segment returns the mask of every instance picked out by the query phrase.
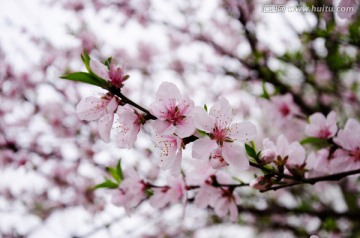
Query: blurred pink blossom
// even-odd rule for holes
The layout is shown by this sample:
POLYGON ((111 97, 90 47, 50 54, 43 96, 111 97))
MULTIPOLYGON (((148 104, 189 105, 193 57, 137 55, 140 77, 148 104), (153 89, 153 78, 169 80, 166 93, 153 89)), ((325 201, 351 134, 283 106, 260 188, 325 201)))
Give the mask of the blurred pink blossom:
POLYGON ((316 113, 312 114, 309 118, 310 124, 306 126, 305 131, 305 133, 309 136, 325 139, 331 138, 332 137, 336 134, 337 130, 336 118, 337 116, 336 112, 332 111, 332 113, 331 111, 325 119, 324 115, 320 113, 316 113))
POLYGON ((109 94, 104 94, 101 98, 93 97, 94 96, 83 98, 76 107, 76 113, 79 119, 82 120, 92 121, 97 120, 99 125, 98 128, 100 136, 104 142, 110 142, 110 134, 112 126, 114 119, 114 113, 117 108, 119 104, 118 100, 116 97, 109 94))
POLYGON ((169 204, 171 205, 177 203, 181 198, 183 203, 183 205, 186 201, 186 191, 185 184, 183 178, 179 177, 174 177, 170 176, 167 181, 169 185, 161 188, 154 188, 152 189, 154 193, 151 197, 149 201, 152 206, 158 208, 162 208, 169 204))

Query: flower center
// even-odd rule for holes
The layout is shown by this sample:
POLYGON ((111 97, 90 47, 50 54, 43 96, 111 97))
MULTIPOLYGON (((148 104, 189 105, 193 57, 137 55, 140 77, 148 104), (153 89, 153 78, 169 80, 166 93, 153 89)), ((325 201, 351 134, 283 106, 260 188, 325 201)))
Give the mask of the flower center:
POLYGON ((353 156, 354 161, 359 162, 360 162, 360 147, 358 147, 353 151, 349 152, 349 154, 352 158, 353 156))
POLYGON ((212 133, 210 133, 210 138, 214 140, 215 140, 218 145, 222 146, 224 142, 232 142, 230 138, 226 136, 227 134, 228 129, 227 128, 223 129, 221 129, 216 126, 215 126, 212 133))
POLYGON ((211 153, 210 158, 210 162, 212 166, 214 169, 218 169, 229 165, 224 159, 222 155, 222 151, 219 147, 218 149, 211 153))
POLYGON ((284 105, 281 105, 280 109, 280 113, 285 117, 290 114, 290 110, 288 106, 286 104, 282 104, 284 105))
POLYGON ((112 63, 108 72, 108 75, 111 80, 111 83, 115 86, 119 88, 121 88, 123 85, 124 78, 123 71, 121 68, 122 67, 115 67, 112 63))
POLYGON ((170 109, 167 114, 166 116, 166 120, 175 126, 181 124, 181 123, 185 117, 183 114, 183 112, 179 110, 178 106, 174 106, 176 107, 170 109))
POLYGON ((321 138, 325 139, 329 137, 331 134, 328 128, 324 128, 326 129, 321 129, 318 134, 318 137, 321 138))

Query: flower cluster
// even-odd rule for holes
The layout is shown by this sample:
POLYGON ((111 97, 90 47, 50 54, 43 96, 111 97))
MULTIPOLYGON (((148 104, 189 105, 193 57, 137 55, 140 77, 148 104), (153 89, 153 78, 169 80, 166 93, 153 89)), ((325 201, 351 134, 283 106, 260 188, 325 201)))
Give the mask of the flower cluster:
MULTIPOLYGON (((199 131, 204 136, 194 142, 192 149, 193 158, 200 159, 209 159, 213 168, 221 168, 229 165, 239 170, 245 170, 250 167, 243 148, 239 142, 248 142, 256 137, 256 126, 250 122, 232 123, 233 112, 229 102, 225 98, 221 98, 213 105, 208 114, 203 108, 194 107, 194 103, 189 97, 182 95, 177 87, 172 82, 163 82, 157 91, 154 102, 150 106, 151 115, 155 118, 150 124, 153 129, 153 138, 155 144, 160 150, 158 161, 159 167, 170 170, 172 175, 179 175, 181 170, 182 151, 185 147, 184 139, 192 136, 199 131)), ((91 121, 98 120, 100 137, 106 142, 110 142, 110 136, 114 121, 114 115, 118 118, 116 123, 117 145, 121 148, 132 148, 141 127, 146 121, 145 117, 127 104, 125 100, 109 92, 100 98, 88 97, 81 100, 76 109, 79 119, 91 121)), ((90 69, 95 74, 120 90, 124 80, 123 71, 120 67, 115 69, 111 63, 108 68, 95 60, 90 60, 90 69)))
MULTIPOLYGON (((212 207, 217 215, 223 217, 229 215, 232 221, 237 221, 240 196, 234 191, 236 187, 248 186, 263 191, 271 190, 303 183, 313 183, 317 175, 329 175, 360 168, 360 125, 355 119, 349 119, 342 130, 338 129, 336 112, 331 112, 326 116, 320 113, 314 113, 305 121, 301 121, 303 117, 290 94, 270 97, 269 119, 277 121, 277 126, 283 126, 292 120, 299 120, 298 126, 302 127, 307 137, 300 141, 280 134, 276 139, 264 138, 258 152, 254 142, 257 138, 257 127, 251 122, 233 122, 234 116, 232 107, 226 98, 220 96, 208 111, 207 106, 199 107, 187 96, 182 94, 175 84, 168 82, 162 82, 148 111, 122 94, 123 83, 128 77, 123 75, 123 70, 108 62, 108 67, 88 58, 89 64, 89 76, 104 80, 98 85, 109 91, 98 98, 93 96, 82 99, 75 109, 79 119, 91 121, 97 120, 100 137, 106 142, 110 141, 112 128, 116 130, 116 144, 121 148, 132 149, 142 125, 148 125, 151 129, 153 144, 158 150, 155 160, 159 167, 170 172, 166 185, 157 186, 142 179, 133 171, 127 173, 124 180, 117 178, 118 183, 110 183, 111 188, 117 187, 113 194, 113 203, 124 207, 127 213, 145 200, 149 199, 150 204, 158 209, 181 201, 184 205, 188 199, 192 199, 198 208, 212 207), (221 169, 228 166, 238 173, 247 170, 252 166, 262 172, 253 180, 248 183, 240 182, 233 184, 233 179, 221 169), (191 154, 193 159, 197 159, 201 166, 192 172, 181 175, 183 152, 191 142, 191 154), (306 155, 306 144, 318 149, 306 155)), ((92 81, 94 85, 99 81, 92 81)))

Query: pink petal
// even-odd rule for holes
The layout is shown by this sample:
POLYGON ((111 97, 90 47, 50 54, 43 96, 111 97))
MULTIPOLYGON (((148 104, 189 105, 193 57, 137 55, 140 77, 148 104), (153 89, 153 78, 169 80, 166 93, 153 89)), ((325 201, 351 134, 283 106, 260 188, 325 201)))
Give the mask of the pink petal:
POLYGON ((355 133, 360 133, 360 123, 354 119, 352 118, 350 118, 345 125, 344 130, 349 131, 351 131, 355 133))
POLYGON ((312 114, 309 118, 310 123, 317 126, 320 126, 325 124, 326 119, 323 114, 319 113, 316 113, 312 114))
POLYGON ((220 217, 224 217, 228 212, 227 206, 228 200, 227 198, 220 198, 216 203, 214 209, 215 213, 220 217))
POLYGON ((230 202, 230 204, 228 204, 228 207, 230 214, 231 221, 236 222, 238 221, 238 211, 237 206, 235 202, 230 202))
POLYGON ((181 140, 177 137, 173 135, 169 135, 163 136, 156 134, 153 137, 154 142, 155 142, 158 148, 159 146, 161 150, 158 163, 159 163, 159 167, 166 170, 170 168, 172 166, 176 159, 177 153, 181 153, 178 151, 181 149, 180 144, 181 144, 181 140))
POLYGON ((207 113, 204 109, 200 107, 196 107, 192 112, 196 128, 209 133, 210 132, 212 131, 215 126, 215 119, 207 113))
POLYGON ((243 147, 237 144, 233 143, 225 143, 222 148, 222 153, 225 161, 231 166, 240 171, 248 170, 249 166, 249 162, 247 158, 246 157, 243 147))
POLYGON ((99 131, 100 137, 101 137, 103 141, 108 142, 110 141, 110 135, 113 122, 114 118, 114 113, 108 113, 101 117, 98 122, 99 124, 99 131))
POLYGON ((101 78, 108 81, 111 81, 108 74, 108 70, 106 66, 98 61, 91 59, 90 62, 90 68, 93 72, 94 73, 101 78))
POLYGON ((169 122, 157 119, 158 120, 153 121, 152 124, 151 124, 155 132, 156 133, 162 135, 169 135, 175 132, 175 126, 174 126, 170 123, 169 122))
POLYGON ((182 120, 181 124, 177 125, 176 128, 175 133, 181 138, 183 138, 191 136, 195 131, 195 125, 192 118, 188 117, 187 117, 182 120))
POLYGON ((181 171, 181 164, 182 156, 181 149, 178 154, 177 152, 175 159, 170 168, 170 174, 174 176, 179 176, 181 171))
POLYGON ((306 152, 305 150, 299 142, 294 142, 289 146, 288 151, 289 158, 288 160, 288 164, 293 165, 301 165, 304 163, 305 159, 306 152))
POLYGON ((156 101, 161 103, 165 105, 168 109, 173 108, 176 106, 177 102, 179 102, 180 101, 182 97, 180 92, 178 88, 172 83, 168 82, 163 82, 159 87, 159 88, 156 94, 156 101))
POLYGON ((289 145, 288 141, 284 135, 280 135, 277 139, 276 146, 277 150, 277 154, 281 156, 282 157, 286 157, 284 156, 288 155, 288 149, 289 145))
POLYGON ((243 122, 239 123, 233 123, 230 128, 229 137, 232 138, 237 139, 243 142, 246 142, 252 140, 256 137, 257 131, 256 127, 253 123, 249 122, 243 122))
POLYGON ((106 111, 109 113, 110 112, 114 112, 117 108, 119 104, 118 105, 118 101, 116 97, 114 95, 111 100, 108 103, 106 107, 106 111))
POLYGON ((163 193, 161 189, 154 189, 154 194, 150 199, 149 201, 151 206, 155 207, 156 208, 161 208, 165 206, 168 202, 168 196, 164 193, 163 193))
POLYGON ((106 100, 102 100, 102 99, 91 96, 92 97, 87 97, 82 99, 76 107, 76 113, 79 119, 82 120, 92 121, 98 119, 105 114, 106 106, 106 100))
POLYGON ((212 151, 217 148, 217 145, 215 141, 207 137, 205 137, 197 140, 193 143, 192 150, 192 157, 198 159, 209 159, 209 156, 212 151))
POLYGON ((168 111, 167 107, 161 102, 155 101, 157 102, 153 102, 150 106, 151 113, 160 119, 164 119, 165 121, 168 111))
POLYGON ((345 149, 350 150, 354 150, 359 146, 360 142, 360 124, 354 119, 350 118, 345 125, 344 129, 339 131, 337 137, 333 139, 335 143, 341 146, 345 149))
POLYGON ((184 96, 182 101, 179 103, 178 108, 180 112, 180 114, 184 115, 188 115, 188 114, 192 109, 193 111, 194 106, 194 102, 189 98, 190 97, 184 96))
POLYGON ((327 125, 331 134, 330 133, 330 137, 333 137, 336 133, 338 128, 336 122, 337 124, 337 116, 336 112, 333 111, 329 113, 327 117, 327 121, 326 125, 327 125))
POLYGON ((211 107, 210 112, 209 114, 215 118, 217 126, 220 128, 218 129, 223 129, 229 125, 232 121, 233 117, 233 112, 231 107, 229 103, 224 97, 220 97, 218 101, 211 107))
POLYGON ((124 124, 130 124, 134 123, 137 119, 138 118, 133 109, 126 106, 119 106, 116 112, 116 113, 118 116, 118 122, 124 124))

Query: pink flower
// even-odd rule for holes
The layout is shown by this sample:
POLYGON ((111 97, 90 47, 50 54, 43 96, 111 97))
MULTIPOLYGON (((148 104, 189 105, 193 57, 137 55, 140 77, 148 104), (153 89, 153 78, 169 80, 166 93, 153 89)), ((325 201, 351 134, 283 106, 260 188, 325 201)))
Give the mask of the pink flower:
POLYGON ((232 180, 229 174, 219 171, 213 170, 207 161, 206 163, 199 164, 194 170, 187 174, 189 184, 193 184, 200 185, 200 188, 196 192, 194 203, 197 207, 201 208, 205 208, 208 206, 214 207, 219 198, 222 196, 222 190, 218 187, 214 187, 213 184, 215 182, 221 184, 231 184, 232 180))
POLYGON ((336 114, 334 111, 330 112, 326 118, 325 118, 323 114, 319 113, 315 113, 309 117, 310 124, 306 126, 305 131, 305 133, 309 136, 325 139, 331 138, 332 137, 336 134, 337 130, 336 119, 336 114))
POLYGON ((338 145, 342 147, 342 149, 338 149, 335 154, 337 157, 341 157, 342 159, 347 165, 344 169, 355 169, 360 168, 360 123, 354 119, 350 118, 345 125, 344 129, 339 131, 337 137, 334 138, 334 142, 338 145))
POLYGON ((98 76, 103 79, 109 82, 113 85, 118 88, 120 88, 123 86, 123 82, 128 78, 128 75, 124 75, 123 68, 118 66, 117 66, 113 63, 110 64, 109 68, 105 65, 95 60, 90 60, 90 67, 93 72, 98 76))
POLYGON ((341 0, 341 1, 337 7, 344 10, 340 11, 337 12, 339 17, 343 19, 348 18, 350 18, 355 14, 356 10, 357 4, 355 0, 341 0), (352 11, 349 11, 350 10, 352 11))
MULTIPOLYGON (((275 110, 274 112, 278 115, 275 117, 287 118, 291 117, 297 114, 299 114, 300 110, 299 109, 294 102, 291 94, 284 94, 286 95, 282 95, 271 97, 270 101, 271 101, 275 110)), ((273 113, 273 110, 271 110, 272 111, 273 113)))
POLYGON ((94 96, 84 98, 80 102, 76 107, 76 113, 79 119, 82 120, 92 121, 97 120, 99 125, 98 128, 100 136, 105 142, 109 142, 110 138, 110 134, 112 126, 114 119, 114 113, 117 108, 119 104, 119 100, 116 97, 109 94, 105 94, 100 98, 92 97, 94 96))
POLYGON ((277 138, 276 145, 272 142, 271 141, 267 141, 264 145, 264 146, 263 150, 267 151, 271 151, 275 152, 277 158, 279 155, 284 160, 287 156, 286 167, 289 169, 295 169, 295 168, 303 165, 305 161, 305 150, 301 145, 300 143, 296 141, 290 144, 289 143, 285 136, 281 135, 277 138))
POLYGON ((172 134, 174 133, 181 138, 187 137, 191 135, 195 132, 195 126, 190 114, 194 106, 194 102, 187 97, 183 97, 177 87, 173 83, 167 82, 163 82, 160 86, 156 94, 156 101, 151 104, 152 112, 158 119, 154 121, 153 126, 157 134, 166 135, 172 134))
POLYGON ((244 170, 248 168, 249 164, 244 152, 243 147, 236 143, 236 141, 240 141, 244 142, 253 139, 256 135, 256 126, 249 122, 232 123, 233 115, 229 102, 224 98, 220 98, 212 107, 209 114, 202 108, 196 108, 194 111, 194 117, 197 128, 209 134, 207 136, 199 139, 194 142, 193 146, 192 157, 199 159, 206 159, 210 158, 211 163, 213 168, 220 168, 230 164, 232 166, 240 170, 244 170))
POLYGON ((240 200, 238 194, 235 193, 229 189, 225 189, 221 188, 221 194, 220 196, 215 203, 214 208, 215 213, 220 217, 224 217, 229 214, 232 221, 235 222, 238 220, 238 213, 237 204, 238 204, 240 200))
POLYGON ((335 159, 329 160, 329 150, 327 149, 323 149, 316 152, 314 152, 310 153, 306 161, 306 166, 308 170, 309 168, 309 177, 314 177, 332 173, 334 172, 332 166, 331 167, 331 162, 336 162, 335 159))
POLYGON ((160 154, 158 163, 160 168, 167 170, 169 169, 171 174, 175 176, 179 175, 181 170, 182 148, 183 144, 182 139, 174 135, 160 135, 156 134, 153 138, 154 141, 156 145, 156 147, 159 147, 161 151, 160 154))
POLYGON ((127 214, 129 215, 131 209, 139 205, 141 201, 143 201, 146 197, 145 191, 146 189, 146 185, 144 181, 138 176, 134 170, 128 170, 126 177, 121 183, 119 189, 114 190, 110 191, 112 192, 112 203, 118 206, 120 206, 124 207, 127 214))
POLYGON ((141 125, 145 122, 141 114, 126 106, 120 106, 122 107, 118 107, 116 114, 118 115, 118 119, 116 123, 116 128, 118 133, 117 136, 117 145, 121 148, 130 149, 133 145, 135 141, 140 130, 141 125))
POLYGON ((179 177, 175 178, 176 177, 168 177, 168 185, 170 186, 166 186, 161 188, 154 188, 152 189, 154 193, 151 197, 149 201, 152 206, 156 208, 162 208, 166 206, 168 204, 172 204, 170 205, 177 203, 182 197, 183 199, 183 203, 185 203, 186 199, 186 191, 185 184, 183 178, 179 177))
POLYGON ((266 137, 263 141, 263 149, 261 152, 260 159, 262 163, 266 164, 270 163, 274 161, 276 157, 276 150, 273 142, 271 141, 267 138, 266 137))
POLYGON ((258 177, 250 183, 250 187, 255 188, 253 189, 264 190, 268 188, 271 187, 272 183, 270 179, 264 176, 260 176, 258 177))
POLYGON ((221 194, 219 189, 212 186, 210 181, 203 183, 198 190, 195 197, 194 204, 199 208, 203 209, 207 207, 208 206, 214 207, 216 202, 218 198, 221 194))

